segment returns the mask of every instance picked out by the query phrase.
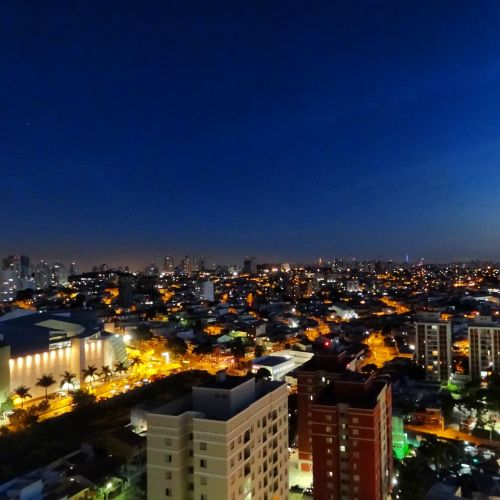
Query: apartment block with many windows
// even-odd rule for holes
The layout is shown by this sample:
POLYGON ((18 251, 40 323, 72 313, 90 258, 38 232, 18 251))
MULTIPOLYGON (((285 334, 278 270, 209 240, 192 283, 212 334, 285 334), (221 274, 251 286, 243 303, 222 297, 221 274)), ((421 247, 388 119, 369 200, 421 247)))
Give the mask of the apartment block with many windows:
POLYGON ((335 380, 341 377, 344 372, 350 368, 354 368, 355 359, 343 353, 339 355, 329 354, 315 354, 314 357, 297 369, 298 424, 298 447, 299 463, 300 469, 304 472, 310 472, 312 469, 313 452, 312 451, 312 429, 310 425, 312 414, 311 408, 321 391, 335 380))
POLYGON ((187 500, 235 500, 246 499, 279 500, 288 498, 288 395, 286 384, 280 382, 257 380, 252 376, 234 377, 219 373, 216 377, 192 389, 192 393, 171 402, 148 414, 147 448, 148 498, 152 500, 164 499, 187 500))
POLYGON ((415 358, 417 363, 424 368, 427 380, 439 382, 447 382, 451 375, 451 369, 452 365, 451 356, 451 325, 450 321, 440 320, 440 313, 436 312, 419 313, 415 322, 416 340, 415 358))
POLYGON ((335 380, 321 391, 311 406, 310 422, 312 440, 314 492, 314 498, 318 500, 385 500, 390 491, 392 479, 392 405, 390 385, 385 381, 347 370, 341 377, 335 380))
POLYGON ((469 348, 469 367, 471 379, 476 379, 485 378, 489 372, 500 372, 500 323, 494 320, 489 316, 479 316, 469 324, 468 330, 469 348))

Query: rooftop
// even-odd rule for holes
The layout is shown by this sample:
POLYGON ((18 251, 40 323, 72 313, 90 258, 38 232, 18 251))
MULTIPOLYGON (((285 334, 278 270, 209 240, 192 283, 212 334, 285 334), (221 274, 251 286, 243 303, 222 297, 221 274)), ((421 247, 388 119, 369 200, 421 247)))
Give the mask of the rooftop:
POLYGON ((257 380, 251 375, 242 377, 228 376, 219 376, 219 380, 215 377, 194 387, 190 394, 177 398, 149 413, 158 415, 179 416, 188 412, 196 412, 196 418, 220 421, 226 421, 240 413, 264 396, 285 385, 284 382, 257 380), (229 393, 223 398, 218 397, 221 393, 217 391, 204 391, 204 389, 220 389, 229 393), (232 389, 239 389, 233 393, 232 389))
POLYGON ((254 377, 252 375, 240 376, 231 376, 227 375, 219 377, 216 374, 216 376, 198 385, 197 387, 213 389, 218 389, 231 390, 241 385, 254 377))
POLYGON ((10 345, 12 357, 23 356, 48 350, 50 342, 50 331, 68 332, 68 338, 76 335, 84 337, 100 332, 100 327, 94 311, 78 310, 71 311, 56 311, 39 313, 34 311, 25 311, 21 314, 7 314, 0 317, 0 334, 3 338, 4 343, 10 345))
POLYGON ((345 371, 348 365, 352 360, 352 358, 343 353, 339 354, 315 354, 312 358, 297 369, 297 372, 309 372, 324 371, 330 373, 341 373, 345 371))
POLYGON ((384 381, 376 379, 372 376, 368 376, 357 372, 346 370, 339 379, 335 380, 321 391, 316 404, 334 405, 341 404, 347 404, 355 408, 372 409, 377 405, 378 397, 380 393, 388 384, 384 381))
POLYGON ((274 367, 275 366, 291 361, 291 359, 283 356, 274 356, 270 355, 272 356, 265 356, 257 358, 254 359, 252 363, 255 365, 261 365, 274 367))

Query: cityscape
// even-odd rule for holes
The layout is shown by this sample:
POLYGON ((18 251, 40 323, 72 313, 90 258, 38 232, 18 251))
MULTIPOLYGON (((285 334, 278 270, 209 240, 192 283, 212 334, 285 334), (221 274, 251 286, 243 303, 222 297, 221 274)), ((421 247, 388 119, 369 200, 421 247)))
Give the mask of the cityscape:
POLYGON ((3 1, 0 10, 0 442, 0 500, 500 500, 500 1, 491 0, 229 1, 3 1))
POLYGON ((194 491, 194 498, 437 498, 441 495, 494 495, 500 429, 498 372, 500 360, 500 266, 490 262, 424 263, 321 258, 309 265, 259 262, 256 257, 245 257, 240 264, 209 267, 202 256, 167 257, 138 271, 101 264, 81 273, 75 263, 31 263, 29 256, 8 256, 2 260, 0 335, 2 339, 0 448, 5 454, 15 452, 18 459, 1 464, 0 491, 25 498, 190 498, 194 491), (65 441, 57 442, 64 428, 65 441))

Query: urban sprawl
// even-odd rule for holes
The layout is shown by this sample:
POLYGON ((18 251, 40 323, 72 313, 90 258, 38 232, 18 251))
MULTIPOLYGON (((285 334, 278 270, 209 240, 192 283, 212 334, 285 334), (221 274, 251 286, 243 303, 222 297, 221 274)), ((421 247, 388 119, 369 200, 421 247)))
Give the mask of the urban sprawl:
POLYGON ((499 462, 500 402, 500 264, 476 261, 441 264, 320 258, 315 264, 265 263, 249 256, 238 266, 207 265, 203 257, 163 258, 160 265, 152 263, 139 272, 99 264, 89 272, 80 272, 75 264, 33 262, 26 256, 8 256, 1 261, 0 282, 0 499, 84 499, 271 500, 286 499, 345 500, 496 498, 500 496, 499 462))

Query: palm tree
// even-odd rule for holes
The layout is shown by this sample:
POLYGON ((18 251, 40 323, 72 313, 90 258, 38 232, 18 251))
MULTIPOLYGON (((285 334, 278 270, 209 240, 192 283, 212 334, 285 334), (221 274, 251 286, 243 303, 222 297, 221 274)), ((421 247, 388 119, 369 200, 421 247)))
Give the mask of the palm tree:
POLYGON ((142 364, 143 364, 142 360, 141 360, 140 356, 135 356, 130 359, 130 367, 133 368, 131 369, 136 368, 142 364))
POLYGON ((128 370, 128 368, 124 362, 120 361, 118 361, 115 365, 115 373, 119 373, 122 378, 123 378, 123 373, 126 373, 128 370))
POLYGON ((89 378, 90 379, 89 384, 90 388, 92 388, 92 383, 95 379, 95 377, 98 371, 97 367, 94 365, 89 365, 87 368, 82 370, 84 378, 85 379, 89 378))
POLYGON ((65 371, 61 376, 61 380, 60 385, 61 389, 65 384, 69 385, 74 389, 75 382, 77 381, 76 374, 69 371, 65 371))
POLYGON ((23 408, 24 402, 24 400, 28 398, 32 398, 32 396, 29 392, 30 388, 27 387, 23 385, 21 385, 14 390, 15 395, 21 399, 21 408, 23 408))
POLYGON ((103 376, 105 381, 109 381, 113 373, 111 367, 107 365, 106 365, 102 367, 102 371, 100 375, 103 376))
POLYGON ((38 380, 36 384, 36 386, 41 387, 45 389, 45 399, 47 402, 48 398, 48 388, 56 383, 56 381, 51 374, 45 375, 44 373, 38 380))

